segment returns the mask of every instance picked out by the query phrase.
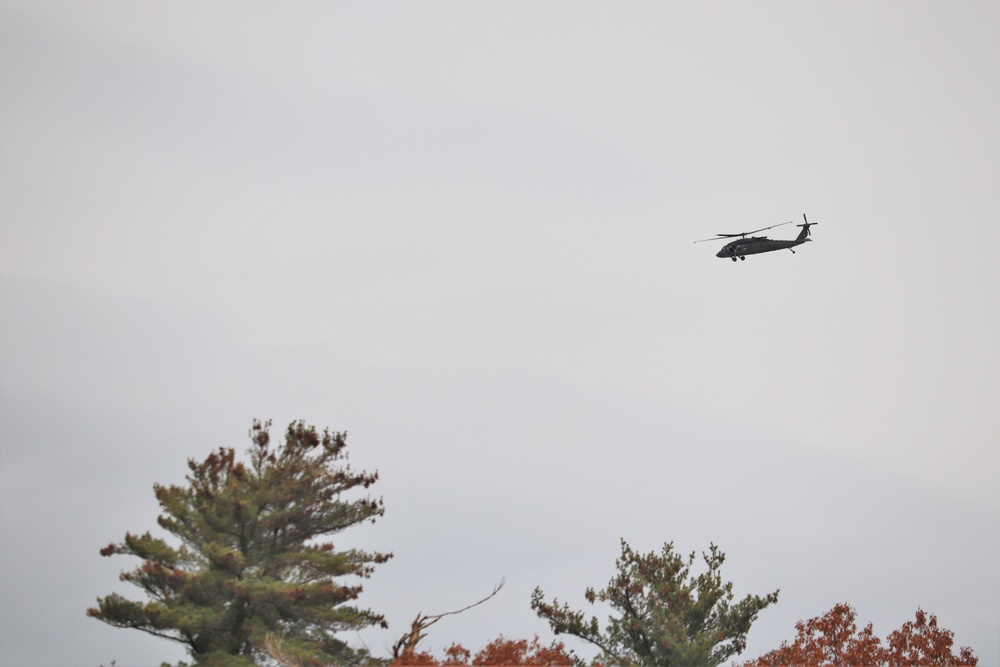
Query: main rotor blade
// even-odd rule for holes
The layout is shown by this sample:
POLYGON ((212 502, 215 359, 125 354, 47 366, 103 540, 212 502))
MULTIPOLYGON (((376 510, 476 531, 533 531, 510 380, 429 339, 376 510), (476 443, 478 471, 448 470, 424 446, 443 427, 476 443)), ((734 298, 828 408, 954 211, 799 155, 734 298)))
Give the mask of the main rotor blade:
POLYGON ((712 238, 696 241, 693 243, 731 238, 743 237, 762 231, 789 224, 794 224, 794 221, 789 221, 747 232, 737 233, 721 233, 712 238))
POLYGON ((788 222, 785 222, 770 226, 744 233, 743 235, 747 235, 781 226, 789 224, 794 224, 792 220, 788 222))

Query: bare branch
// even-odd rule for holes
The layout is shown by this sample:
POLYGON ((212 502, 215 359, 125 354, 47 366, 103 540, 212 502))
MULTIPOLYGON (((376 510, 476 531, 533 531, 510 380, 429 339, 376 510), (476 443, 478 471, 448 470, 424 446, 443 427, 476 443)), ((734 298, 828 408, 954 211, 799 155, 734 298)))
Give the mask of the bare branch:
POLYGON ((410 632, 401 637, 393 646, 393 658, 397 658, 404 654, 415 652, 417 644, 426 636, 425 630, 432 625, 446 616, 459 614, 484 603, 496 595, 505 584, 507 578, 503 577, 490 594, 482 599, 461 609, 442 613, 441 614, 425 616, 419 612, 412 623, 410 632))

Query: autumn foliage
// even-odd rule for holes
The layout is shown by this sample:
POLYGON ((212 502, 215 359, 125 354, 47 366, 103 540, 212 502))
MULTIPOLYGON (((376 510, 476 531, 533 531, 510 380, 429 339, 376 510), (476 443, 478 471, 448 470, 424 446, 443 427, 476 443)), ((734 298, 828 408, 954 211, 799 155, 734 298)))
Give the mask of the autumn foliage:
POLYGON ((955 667, 975 667, 979 662, 969 647, 960 648, 958 657, 952 651, 954 632, 938 627, 937 618, 933 615, 928 616, 923 610, 917 609, 915 621, 906 622, 901 628, 890 633, 887 639, 889 657, 887 664, 891 667, 921 667, 928 665, 955 667))
POLYGON ((443 659, 439 661, 431 653, 409 651, 390 662, 389 667, 468 667, 471 663, 473 667, 523 666, 528 667, 572 667, 575 663, 574 657, 566 651, 562 642, 554 642, 548 647, 541 645, 537 634, 530 643, 525 639, 517 640, 509 639, 501 635, 473 656, 470 651, 455 643, 445 650, 443 659))
POLYGON ((796 636, 792 643, 784 642, 778 649, 768 652, 755 660, 742 663, 741 667, 775 667, 784 666, 807 667, 845 666, 872 667, 975 667, 979 662, 969 647, 962 647, 957 656, 952 651, 954 632, 938 626, 937 617, 917 609, 915 621, 910 621, 888 635, 885 646, 873 632, 871 623, 859 630, 856 623, 856 612, 851 606, 842 603, 836 605, 825 615, 796 623, 796 636))

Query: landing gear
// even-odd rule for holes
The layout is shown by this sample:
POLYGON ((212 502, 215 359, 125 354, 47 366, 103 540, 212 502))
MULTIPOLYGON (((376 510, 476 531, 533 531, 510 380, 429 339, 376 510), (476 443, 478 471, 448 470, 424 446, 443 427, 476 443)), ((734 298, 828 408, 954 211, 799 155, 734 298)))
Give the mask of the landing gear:
POLYGON ((736 256, 732 256, 731 258, 733 262, 735 262, 737 261, 737 257, 736 256))
POLYGON ((745 261, 745 256, 742 256, 742 255, 738 258, 742 261, 745 261))

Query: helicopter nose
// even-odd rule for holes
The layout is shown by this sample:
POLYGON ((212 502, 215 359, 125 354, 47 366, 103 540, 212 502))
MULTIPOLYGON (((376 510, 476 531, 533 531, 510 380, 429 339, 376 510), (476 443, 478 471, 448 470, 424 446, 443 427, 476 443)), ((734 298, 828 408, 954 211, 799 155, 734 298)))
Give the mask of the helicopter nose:
POLYGON ((725 249, 719 251, 716 255, 716 257, 723 258, 727 256, 726 251, 725 249))

